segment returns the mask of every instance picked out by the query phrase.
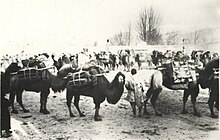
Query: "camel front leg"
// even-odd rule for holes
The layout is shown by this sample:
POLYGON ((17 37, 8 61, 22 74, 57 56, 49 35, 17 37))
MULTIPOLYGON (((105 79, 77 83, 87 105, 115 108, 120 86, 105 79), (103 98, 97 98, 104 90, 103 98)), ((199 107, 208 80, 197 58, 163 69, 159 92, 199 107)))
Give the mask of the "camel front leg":
POLYGON ((201 115, 198 111, 196 103, 196 99, 199 93, 199 89, 198 85, 195 85, 195 87, 189 89, 189 91, 191 95, 191 101, 193 105, 194 115, 198 117, 201 117, 201 115))
POLYGON ((95 116, 94 117, 95 121, 102 121, 102 120, 99 114, 100 104, 101 103, 96 103, 95 106, 95 116))
POLYGON ((50 91, 49 90, 49 89, 44 90, 46 91, 41 91, 40 98, 41 107, 40 108, 40 112, 44 114, 49 114, 50 113, 47 109, 46 107, 47 101, 48 96, 50 91))
POLYGON ((195 98, 195 95, 191 95, 191 101, 193 105, 194 115, 198 117, 201 117, 201 115, 198 111, 196 103, 196 99, 197 95, 195 98))

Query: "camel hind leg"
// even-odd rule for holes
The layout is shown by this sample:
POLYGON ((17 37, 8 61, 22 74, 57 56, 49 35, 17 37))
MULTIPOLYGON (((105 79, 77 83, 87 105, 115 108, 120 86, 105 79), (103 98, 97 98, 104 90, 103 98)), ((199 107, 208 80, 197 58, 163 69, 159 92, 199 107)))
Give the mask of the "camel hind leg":
POLYGON ((85 115, 80 111, 79 106, 79 102, 80 96, 79 95, 75 95, 74 98, 74 104, 79 113, 80 117, 85 117, 85 115))
POLYGON ((15 109, 14 104, 14 100, 16 95, 16 91, 11 90, 10 94, 9 99, 12 109, 12 113, 17 114, 18 114, 18 111, 15 109))
POLYGON ((25 108, 23 104, 22 99, 23 91, 19 91, 16 96, 17 100, 17 101, 22 108, 24 113, 26 113, 30 111, 26 109, 25 108))
POLYGON ((182 112, 180 113, 185 114, 189 113, 188 112, 186 109, 186 103, 190 94, 190 92, 185 90, 184 89, 183 101, 183 105, 182 112))
POLYGON ((156 101, 159 95, 159 94, 162 90, 162 88, 157 88, 159 89, 154 89, 154 92, 151 99, 151 103, 154 109, 156 117, 157 116, 162 116, 162 114, 157 110, 156 105, 156 101))
POLYGON ((152 87, 150 87, 147 92, 146 95, 146 100, 144 102, 144 113, 145 115, 149 115, 151 114, 147 111, 146 106, 146 105, 148 101, 151 97, 154 91, 152 87))
MULTIPOLYGON (((163 88, 162 83, 163 83, 163 79, 162 74, 160 71, 156 71, 152 76, 150 82, 150 87, 147 92, 146 97, 147 95, 147 100, 151 97, 151 100, 150 100, 155 112, 155 115, 158 116, 162 116, 162 114, 158 112, 157 108, 156 107, 156 101, 159 95, 163 88)), ((146 114, 146 102, 148 101, 145 101, 145 107, 144 107, 145 109, 144 110, 146 114)))
POLYGON ((70 116, 70 117, 74 117, 76 116, 72 113, 71 109, 71 106, 73 95, 69 90, 68 88, 67 90, 66 98, 67 100, 67 104, 70 116))

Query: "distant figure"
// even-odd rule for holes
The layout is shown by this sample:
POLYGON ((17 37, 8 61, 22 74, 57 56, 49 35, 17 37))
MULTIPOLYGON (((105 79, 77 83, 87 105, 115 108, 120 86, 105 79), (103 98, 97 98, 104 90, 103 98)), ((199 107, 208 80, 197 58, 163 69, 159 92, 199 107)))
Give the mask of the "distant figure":
POLYGON ((138 70, 142 69, 141 68, 141 65, 140 56, 138 52, 135 57, 135 62, 136 62, 138 66, 138 70))
POLYGON ((6 96, 4 95, 5 94, 1 95, 1 137, 6 138, 11 136, 12 131, 10 131, 11 127, 11 121, 9 109, 10 103, 8 99, 4 97, 6 96))
POLYGON ((139 110, 138 115, 139 117, 142 116, 142 111, 144 99, 144 93, 143 95, 144 90, 143 89, 143 85, 140 85, 140 82, 136 79, 140 79, 137 77, 136 78, 137 74, 136 76, 137 71, 136 69, 132 69, 131 71, 131 75, 127 81, 126 82, 125 86, 128 91, 127 97, 125 99, 130 102, 131 107, 133 112, 133 116, 136 117, 136 105, 138 108, 138 112, 139 110))
POLYGON ((183 56, 185 53, 185 48, 184 45, 182 50, 183 56))
POLYGON ((212 59, 218 58, 219 57, 218 53, 214 53, 212 57, 212 59))
POLYGON ((119 57, 118 55, 115 56, 116 60, 115 61, 116 69, 120 68, 119 67, 120 62, 119 57))

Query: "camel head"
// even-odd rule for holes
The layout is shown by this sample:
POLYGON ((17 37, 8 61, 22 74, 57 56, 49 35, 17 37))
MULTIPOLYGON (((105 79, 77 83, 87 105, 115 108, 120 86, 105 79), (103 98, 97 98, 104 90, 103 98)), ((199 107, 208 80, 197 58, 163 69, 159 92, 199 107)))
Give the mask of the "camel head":
POLYGON ((74 72, 75 71, 75 67, 74 69, 71 64, 66 64, 62 66, 59 70, 57 74, 58 74, 58 76, 64 77, 68 75, 70 73, 74 72))
POLYGON ((115 79, 116 78, 117 79, 119 84, 123 84, 124 86, 125 82, 125 75, 120 72, 116 75, 115 79))
POLYGON ((22 67, 18 66, 18 63, 13 63, 15 62, 12 63, 6 68, 5 73, 9 75, 11 73, 19 71, 21 68, 22 67))
POLYGON ((125 82, 125 76, 122 72, 118 72, 113 80, 111 84, 111 86, 116 85, 120 86, 124 86, 125 82))
POLYGON ((113 80, 110 84, 110 86, 108 90, 109 90, 107 98, 108 103, 112 104, 116 104, 120 99, 124 91, 125 77, 125 76, 122 72, 118 72, 113 80))

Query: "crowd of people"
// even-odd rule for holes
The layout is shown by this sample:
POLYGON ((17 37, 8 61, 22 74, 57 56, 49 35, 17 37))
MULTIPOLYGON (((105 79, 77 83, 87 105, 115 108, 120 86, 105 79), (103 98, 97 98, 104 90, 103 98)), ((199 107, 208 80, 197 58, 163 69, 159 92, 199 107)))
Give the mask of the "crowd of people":
POLYGON ((78 66, 82 66, 86 63, 90 62, 94 62, 98 65, 103 66, 103 68, 110 70, 113 70, 118 68, 121 66, 125 66, 124 70, 130 71, 131 66, 140 69, 144 68, 143 67, 144 64, 146 69, 147 68, 157 67, 162 65, 162 63, 167 63, 171 61, 177 60, 184 61, 192 60, 201 65, 203 60, 202 56, 205 52, 210 52, 208 53, 206 54, 211 56, 203 56, 204 57, 210 57, 210 59, 215 58, 213 57, 218 57, 218 53, 210 53, 212 52, 206 51, 194 51, 193 50, 191 54, 185 54, 184 51, 178 51, 176 52, 169 50, 163 53, 159 51, 155 50, 152 52, 136 52, 132 49, 128 49, 120 50, 116 53, 107 52, 103 51, 97 52, 89 52, 89 51, 84 49, 84 50, 78 53, 70 53, 66 54, 62 53, 58 54, 55 53, 51 54, 44 53, 38 54, 28 54, 23 51, 21 53, 14 55, 11 56, 7 54, 3 55, 1 59, 1 71, 3 71, 12 63, 18 63, 19 66, 23 67, 22 60, 26 60, 28 59, 30 63, 33 60, 43 61, 44 62, 46 66, 52 66, 54 63, 54 61, 58 61, 58 59, 64 55, 70 59, 70 61, 74 61, 76 62, 78 66))

